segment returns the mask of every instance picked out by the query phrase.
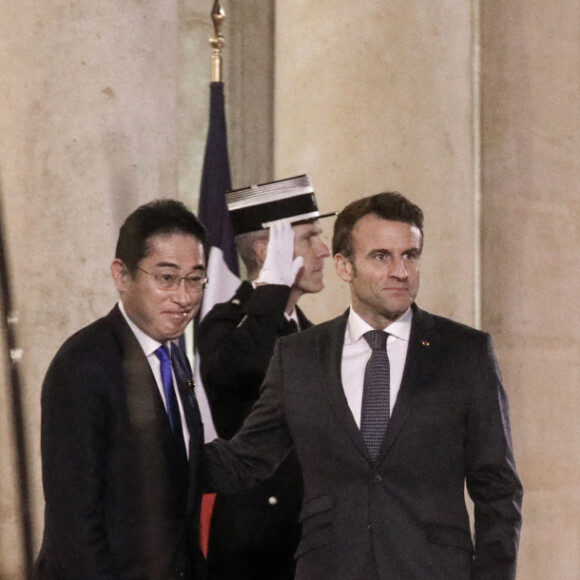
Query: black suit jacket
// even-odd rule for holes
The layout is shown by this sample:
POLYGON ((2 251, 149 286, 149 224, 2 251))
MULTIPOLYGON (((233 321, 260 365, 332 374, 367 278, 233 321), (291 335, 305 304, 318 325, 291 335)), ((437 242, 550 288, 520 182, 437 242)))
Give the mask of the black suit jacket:
MULTIPOLYGON (((220 438, 230 439, 237 433, 259 396, 260 389, 273 353, 276 341, 282 336, 291 334, 292 330, 284 314, 291 291, 289 286, 267 284, 254 289, 249 281, 244 281, 229 301, 215 305, 204 318, 199 327, 197 338, 201 378, 210 404, 214 424, 220 438)), ((297 313, 302 331, 313 325, 297 306, 297 313)))
POLYGON ((35 566, 35 577, 41 579, 102 580, 132 579, 165 580, 179 577, 179 571, 185 572, 187 578, 203 578, 203 558, 200 553, 198 528, 201 493, 198 483, 203 434, 200 416, 191 391, 186 384, 178 385, 190 434, 190 462, 179 453, 155 379, 140 345, 116 306, 109 314, 69 338, 57 353, 46 375, 42 391, 42 432, 41 437, 43 480, 46 504, 43 544, 35 566))
MULTIPOLYGON (((255 288, 245 280, 228 302, 217 304, 204 318, 199 328, 198 343, 201 375, 211 408, 213 421, 220 438, 230 439, 237 433, 256 401, 278 338, 294 332, 284 314, 290 294, 290 287, 281 285, 266 285, 255 288)), ((257 578, 293 580, 295 571, 294 554, 300 539, 301 527, 298 520, 303 493, 302 477, 296 454, 290 454, 271 477, 254 488, 231 496, 219 494, 215 502, 211 523, 208 554, 208 570, 212 580, 253 580, 257 578)), ((296 309, 301 330, 312 326, 300 309, 296 309)))
POLYGON ((511 443, 507 402, 489 335, 415 308, 403 380, 377 463, 372 462, 346 400, 341 382, 341 356, 348 314, 296 335, 280 339, 262 388, 262 396, 239 434, 230 442, 216 441, 208 446, 208 484, 223 490, 251 484, 265 475, 293 444, 301 464, 305 485, 302 540, 297 553, 297 580, 346 580, 376 578, 383 580, 514 580, 521 515, 522 488, 515 469, 511 443), (464 484, 475 504, 475 545, 472 541, 464 494, 464 484))

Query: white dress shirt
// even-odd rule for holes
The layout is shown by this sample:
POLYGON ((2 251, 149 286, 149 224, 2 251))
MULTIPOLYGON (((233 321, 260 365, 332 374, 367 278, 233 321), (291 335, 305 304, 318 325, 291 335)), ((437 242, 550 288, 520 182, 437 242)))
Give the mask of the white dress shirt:
MULTIPOLYGON (((151 368, 157 384, 164 405, 167 412, 167 407, 161 374, 161 364, 154 352, 163 344, 144 333, 128 316, 124 308, 122 301, 119 301, 119 308, 138 341, 144 353, 151 368)), ((184 440, 187 454, 189 459, 189 442, 190 438, 180 394, 179 389, 175 388, 181 419, 184 440)), ((176 378, 172 368, 173 381, 175 387, 177 385, 176 378)), ((169 342, 165 344, 169 349, 173 347, 173 343, 169 342)))
POLYGON ((289 314, 285 312, 284 313, 285 318, 288 322, 293 321, 295 322, 296 326, 299 331, 301 330, 300 324, 297 313, 296 308, 294 308, 292 312, 289 314))
MULTIPOLYGON (((363 336, 366 332, 374 329, 359 316, 351 307, 347 323, 342 354, 341 374, 343 387, 347 401, 357 425, 360 427, 363 387, 365 368, 370 357, 372 350, 363 336)), ((408 348, 412 317, 412 311, 410 307, 401 317, 384 329, 389 335, 387 342, 387 350, 390 368, 390 409, 392 413, 400 387, 408 348)))

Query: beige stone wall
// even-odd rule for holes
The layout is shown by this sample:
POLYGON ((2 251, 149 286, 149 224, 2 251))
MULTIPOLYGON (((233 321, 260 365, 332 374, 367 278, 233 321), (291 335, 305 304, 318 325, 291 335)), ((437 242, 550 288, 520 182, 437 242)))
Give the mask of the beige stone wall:
MULTIPOLYGON (((421 306, 492 332, 511 402, 516 455, 526 489, 523 536, 518 580, 575 580, 579 566, 578 360, 580 339, 577 327, 579 197, 574 190, 578 175, 579 6, 573 0, 493 2, 383 2, 280 0, 261 10, 267 0, 252 0, 231 10, 241 27, 226 46, 233 51, 226 80, 234 183, 311 172, 322 209, 339 209, 356 196, 397 188, 420 204, 427 214, 421 306), (256 38, 273 25, 275 52, 257 59, 256 38), (258 122, 261 113, 274 103, 274 119, 258 122)), ((39 387, 50 358, 66 336, 108 310, 115 298, 108 271, 118 227, 125 215, 140 203, 159 196, 179 196, 195 208, 207 125, 211 0, 100 2, 81 0, 49 2, 5 0, 0 25, 0 74, 4 88, 0 102, 0 172, 16 303, 20 316, 17 335, 24 350, 22 377, 31 469, 35 541, 41 532, 42 506, 39 460, 39 387)), ((8 392, 0 390, 0 448, 5 466, 0 477, 0 579, 22 578, 8 392)), ((344 310, 349 297, 329 266, 325 293, 303 301, 313 320, 323 320, 344 310)), ((332 219, 324 224, 330 236, 332 219)))
POLYGON ((580 303, 580 196, 578 191, 580 142, 580 41, 577 24, 580 18, 580 5, 576 2, 561 1, 553 3, 519 1, 482 3, 482 70, 483 262, 483 326, 493 334, 510 394, 517 459, 526 490, 519 579, 577 580, 580 570, 580 370, 580 303))
POLYGON ((197 207, 205 145, 205 141, 209 112, 209 85, 211 78, 211 50, 209 39, 213 33, 212 21, 209 15, 213 4, 212 0, 197 1, 193 0, 178 0, 179 36, 179 59, 170 66, 176 67, 178 80, 177 88, 178 92, 177 154, 178 174, 178 184, 181 198, 193 208, 197 207))
MULTIPOLYGON (((340 209, 351 199, 385 190, 399 190, 422 206, 426 214, 426 241, 421 305, 467 323, 473 323, 476 315, 475 294, 477 280, 474 253, 474 222, 478 192, 474 180, 475 162, 472 85, 473 81, 472 16, 469 2, 394 2, 373 1, 343 3, 294 1, 277 3, 276 44, 275 175, 279 177, 306 172, 311 173, 320 204, 325 209, 340 209)), ((343 310, 348 305, 346 293, 329 264, 325 294, 308 299, 309 312, 315 320, 323 320, 343 310)))

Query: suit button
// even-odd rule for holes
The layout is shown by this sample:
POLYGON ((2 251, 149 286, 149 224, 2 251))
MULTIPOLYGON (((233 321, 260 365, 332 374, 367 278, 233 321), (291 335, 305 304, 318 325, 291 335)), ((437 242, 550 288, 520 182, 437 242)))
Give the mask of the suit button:
POLYGON ((382 476, 378 474, 375 474, 374 479, 375 482, 378 483, 382 481, 382 476))
POLYGON ((270 496, 268 499, 268 503, 273 506, 277 504, 278 502, 278 500, 276 496, 270 496))
POLYGON ((184 571, 179 568, 175 568, 175 572, 176 576, 180 577, 184 577, 184 571))

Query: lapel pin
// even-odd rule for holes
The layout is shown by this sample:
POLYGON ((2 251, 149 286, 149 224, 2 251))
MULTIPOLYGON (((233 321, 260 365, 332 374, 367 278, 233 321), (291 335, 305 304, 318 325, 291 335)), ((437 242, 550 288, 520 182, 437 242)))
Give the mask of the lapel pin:
POLYGON ((422 340, 421 343, 421 345, 425 347, 429 347, 430 346, 430 342, 427 340, 422 340))

